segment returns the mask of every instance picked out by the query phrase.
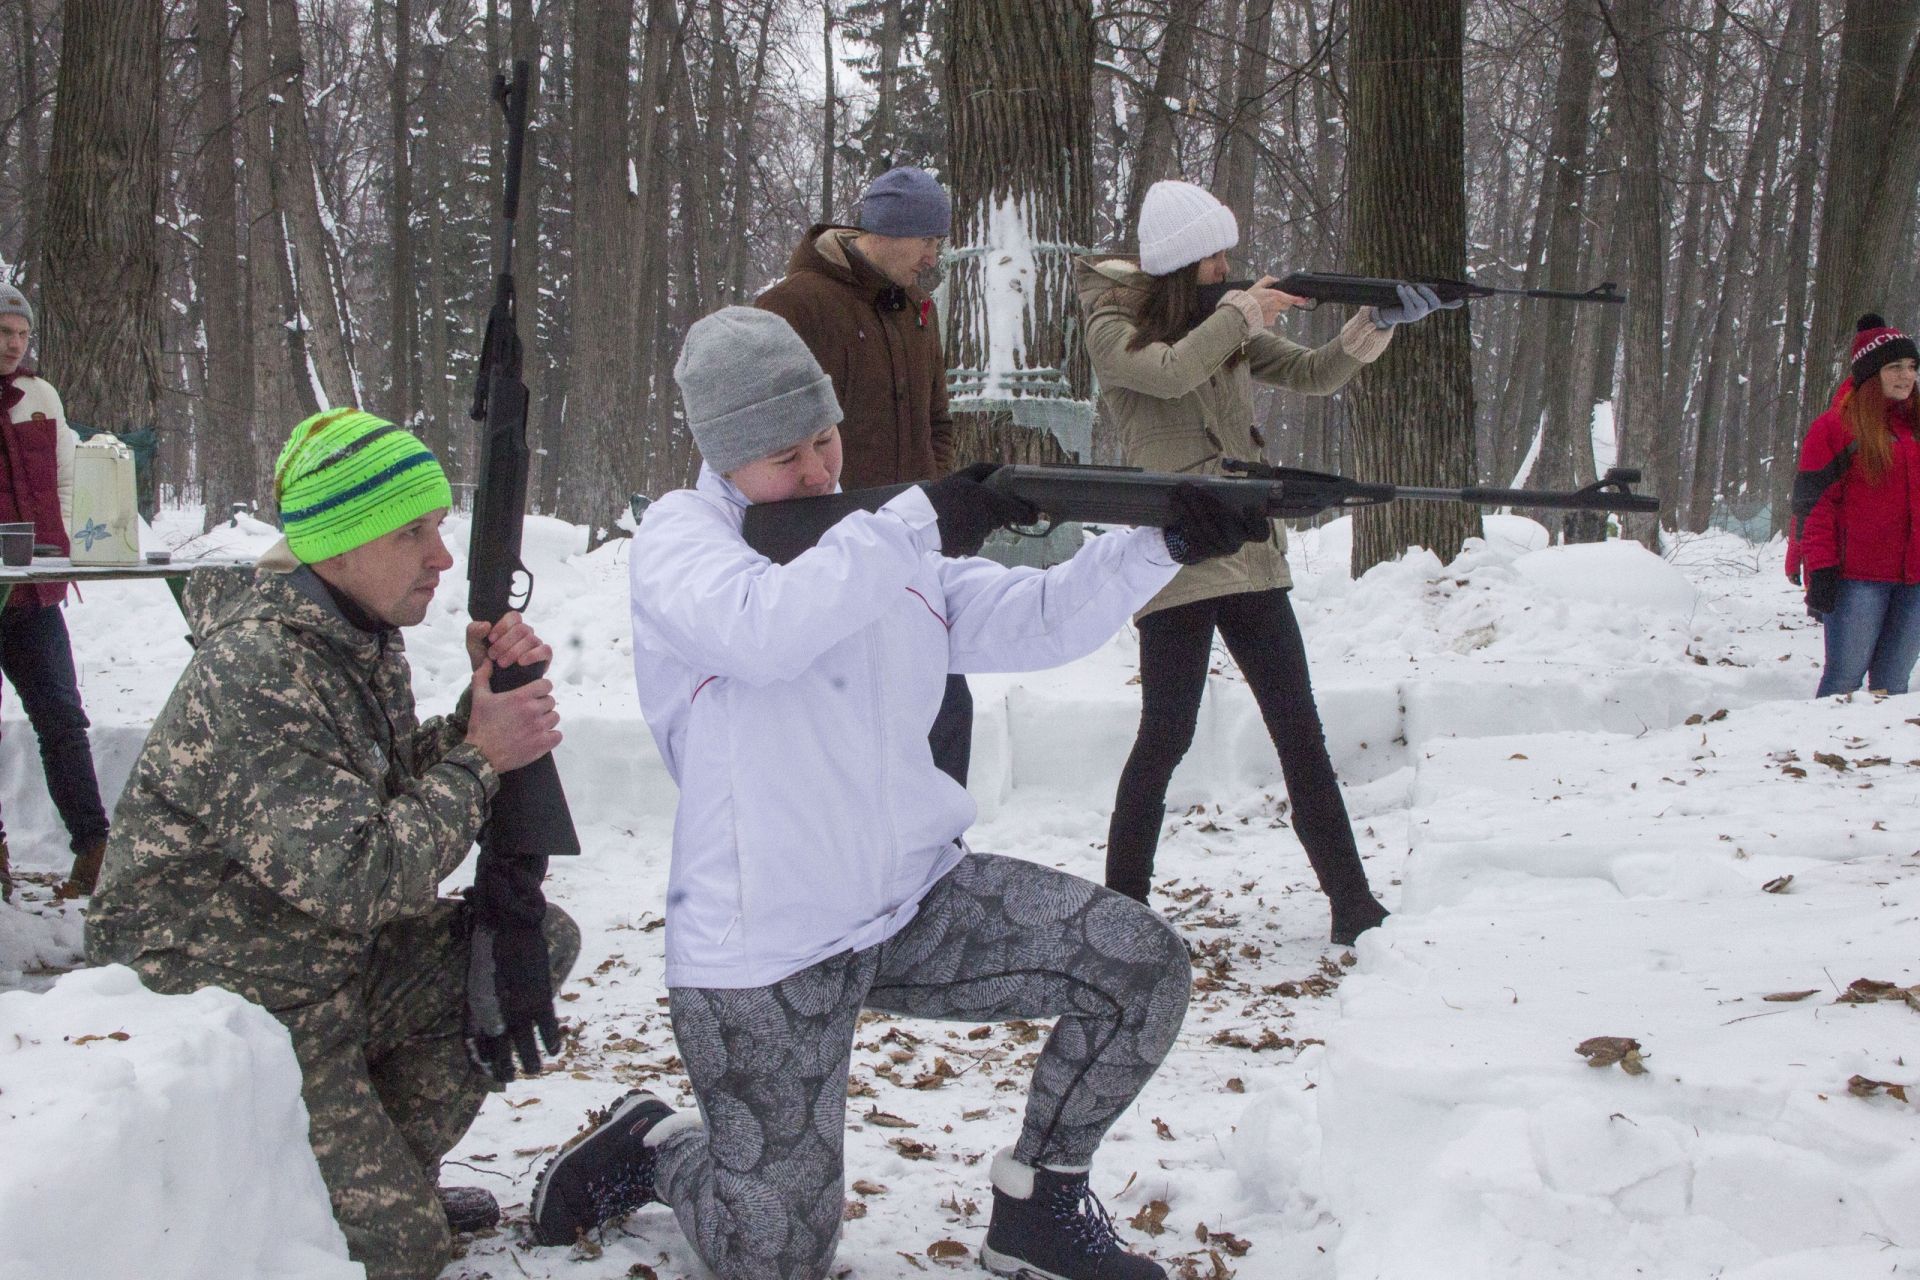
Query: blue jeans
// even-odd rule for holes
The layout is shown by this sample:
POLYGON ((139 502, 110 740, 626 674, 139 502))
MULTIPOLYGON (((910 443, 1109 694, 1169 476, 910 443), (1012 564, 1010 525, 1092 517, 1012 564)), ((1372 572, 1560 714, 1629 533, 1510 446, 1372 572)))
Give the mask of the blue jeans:
POLYGON ((1866 676, 1870 689, 1894 693, 1908 693, 1910 676, 1920 649, 1920 585, 1844 579, 1834 609, 1825 616, 1825 664, 1816 697, 1856 691, 1866 676))

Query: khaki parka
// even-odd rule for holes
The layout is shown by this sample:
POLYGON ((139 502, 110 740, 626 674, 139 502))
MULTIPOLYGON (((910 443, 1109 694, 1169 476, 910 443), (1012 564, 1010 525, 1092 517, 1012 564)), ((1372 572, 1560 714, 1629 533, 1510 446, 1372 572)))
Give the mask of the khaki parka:
MULTIPOLYGON (((1312 350, 1258 326, 1259 307, 1245 293, 1230 293, 1212 314, 1177 343, 1152 343, 1130 352, 1138 305, 1151 279, 1127 258, 1078 258, 1074 286, 1085 322, 1085 341, 1102 402, 1117 431, 1123 462, 1152 471, 1221 475, 1223 458, 1261 459, 1254 435, 1252 387, 1254 381, 1312 395, 1332 395, 1385 349, 1392 331, 1375 328, 1370 307, 1357 313, 1334 340, 1312 350), (1237 350, 1246 358, 1229 370, 1224 365, 1237 350)), ((1249 544, 1233 555, 1186 567, 1137 616, 1222 595, 1290 587, 1284 527, 1276 522, 1268 542, 1249 544)))

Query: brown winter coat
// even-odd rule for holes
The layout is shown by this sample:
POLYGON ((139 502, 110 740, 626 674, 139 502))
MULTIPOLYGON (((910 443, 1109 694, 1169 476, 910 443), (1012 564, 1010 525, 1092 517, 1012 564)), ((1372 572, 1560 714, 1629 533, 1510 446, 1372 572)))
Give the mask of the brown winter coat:
POLYGON ((934 479, 953 470, 952 422, 948 409, 945 360, 938 322, 930 296, 916 287, 905 290, 906 307, 892 310, 879 304, 893 282, 848 246, 858 230, 821 224, 812 227, 792 254, 787 276, 756 299, 755 305, 784 317, 797 331, 831 379, 842 410, 843 488, 853 489, 934 479))
MULTIPOLYGON (((1384 350, 1391 331, 1375 329, 1369 309, 1357 314, 1334 340, 1312 350, 1248 322, 1259 310, 1244 294, 1231 294, 1209 317, 1176 343, 1152 343, 1129 352, 1137 306, 1150 280, 1131 259, 1080 258, 1075 265, 1075 288, 1085 323, 1086 345, 1103 404, 1117 431, 1123 463, 1153 471, 1220 475, 1222 458, 1261 459, 1253 423, 1253 380, 1307 394, 1334 393, 1384 350), (1238 350, 1246 358, 1229 370, 1224 363, 1238 350)), ((1284 527, 1276 522, 1269 541, 1249 544, 1233 555, 1185 567, 1137 616, 1222 595, 1290 587, 1284 527)))

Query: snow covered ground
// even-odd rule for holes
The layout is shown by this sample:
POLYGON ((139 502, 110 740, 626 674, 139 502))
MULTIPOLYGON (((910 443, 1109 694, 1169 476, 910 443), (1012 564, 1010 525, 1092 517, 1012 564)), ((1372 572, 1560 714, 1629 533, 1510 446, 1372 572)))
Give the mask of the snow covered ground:
MULTIPOLYGON (((1126 1235, 1187 1278, 1692 1277, 1920 1276, 1920 991, 1920 806, 1920 697, 1813 701, 1820 639, 1780 572, 1780 551, 1720 536, 1685 540, 1661 560, 1630 544, 1547 549, 1537 525, 1493 516, 1487 538, 1446 567, 1422 552, 1349 581, 1344 522, 1295 538, 1296 595, 1332 749, 1377 890, 1397 915, 1350 954, 1326 945, 1326 911, 1291 832, 1274 759, 1246 690, 1222 650, 1193 752, 1175 779, 1159 861, 1164 907, 1195 948, 1196 997, 1179 1048, 1100 1153, 1093 1178, 1126 1235), (1594 1036, 1618 1039, 1590 1064, 1575 1049, 1594 1036)), ((288 1068, 236 1001, 144 996, 110 973, 57 974, 76 961, 78 922, 47 899, 66 853, 9 689, 0 788, 17 864, 36 874, 1 925, 0 1017, 0 1276, 335 1276, 340 1268, 309 1161, 287 1138, 288 1068), (63 1253, 23 1249, 54 1205, 107 1197, 139 1205, 112 1239, 68 1238, 63 1253), (139 1160, 216 1124, 237 1184, 167 1178, 139 1160), (219 1262, 186 1265, 154 1231, 196 1232, 239 1213, 277 1227, 219 1262), (230 1113, 153 1100, 206 1074, 193 1056, 222 1065, 230 1113), (120 1144, 81 1165, 64 1148, 104 1124, 120 1144)), ((639 1084, 688 1102, 661 999, 660 913, 673 792, 634 708, 624 597, 626 542, 585 555, 582 531, 542 520, 530 530, 537 624, 557 643, 568 738, 559 756, 587 852, 555 870, 551 894, 583 924, 587 946, 563 1007, 571 1038, 556 1068, 490 1102, 445 1175, 492 1188, 509 1210, 504 1230, 469 1242, 449 1278, 703 1275, 664 1209, 643 1209, 591 1249, 530 1249, 515 1224, 540 1164, 588 1110, 639 1084)), ((873 1017, 858 1037, 847 1149, 849 1207, 839 1273, 878 1280, 970 1266, 990 1206, 984 1159, 1013 1137, 1035 1026, 964 1027, 873 1017)), ((975 844, 1099 877, 1110 794, 1137 717, 1135 641, 1125 634, 1090 659, 1055 673, 976 680, 975 844)), ((156 584, 100 585, 69 611, 105 784, 116 791, 188 651, 170 598, 156 584)), ((409 635, 423 709, 446 707, 465 679, 452 579, 428 625, 409 635)), ((270 530, 230 529, 188 546, 263 545, 270 530)), ((167 513, 155 540, 181 544, 193 515, 167 513)))

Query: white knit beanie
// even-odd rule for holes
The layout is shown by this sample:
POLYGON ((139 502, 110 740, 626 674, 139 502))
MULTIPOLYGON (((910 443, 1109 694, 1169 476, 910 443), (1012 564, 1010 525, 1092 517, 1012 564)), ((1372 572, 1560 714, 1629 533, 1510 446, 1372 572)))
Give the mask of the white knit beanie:
POLYGON ((1160 277, 1237 245, 1239 237, 1237 221, 1233 212, 1200 186, 1181 181, 1160 181, 1150 187, 1143 200, 1139 217, 1139 258, 1142 271, 1160 277))

